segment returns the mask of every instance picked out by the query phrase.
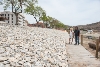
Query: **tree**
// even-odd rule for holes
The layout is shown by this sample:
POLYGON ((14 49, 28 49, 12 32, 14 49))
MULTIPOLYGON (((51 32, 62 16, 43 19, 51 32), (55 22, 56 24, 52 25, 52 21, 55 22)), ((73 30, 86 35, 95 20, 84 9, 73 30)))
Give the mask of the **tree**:
POLYGON ((27 4, 30 6, 27 6, 25 10, 24 9, 25 13, 32 15, 36 21, 37 22, 41 20, 42 19, 44 19, 42 17, 45 12, 45 10, 43 10, 40 6, 36 6, 36 4, 34 7, 34 3, 31 2, 27 4), (37 20, 37 18, 38 18, 38 19, 37 20))
MULTIPOLYGON (((30 6, 26 6, 26 8, 24 10, 25 13, 29 14, 34 16, 35 19, 36 10, 35 9, 34 3, 31 2, 27 4, 30 6)), ((37 18, 36 21, 37 23, 37 18)))
POLYGON ((50 25, 52 28, 61 29, 66 29, 66 26, 58 20, 49 16, 49 19, 50 25))
POLYGON ((48 17, 47 17, 45 12, 44 11, 41 15, 43 16, 40 17, 40 21, 41 20, 44 22, 48 21, 48 17))
POLYGON ((46 27, 50 27, 50 19, 48 15, 47 17, 45 12, 43 12, 42 17, 39 18, 45 23, 46 27))
POLYGON ((49 16, 45 17, 47 18, 47 22, 49 23, 51 28, 55 27, 54 26, 53 20, 54 22, 54 20, 55 19, 49 16))
POLYGON ((40 22, 40 20, 41 20, 45 21, 46 15, 45 9, 44 11, 40 6, 36 6, 35 8, 36 12, 36 17, 38 17, 40 22), (43 17, 45 19, 40 19, 43 17))
POLYGON ((4 4, 3 8, 5 9, 3 10, 8 10, 6 9, 11 7, 12 8, 12 12, 15 14, 16 18, 16 25, 18 25, 18 14, 21 13, 22 13, 22 6, 30 6, 27 4, 31 2, 36 3, 38 1, 36 0, 0 0, 0 3, 1 5, 4 4))

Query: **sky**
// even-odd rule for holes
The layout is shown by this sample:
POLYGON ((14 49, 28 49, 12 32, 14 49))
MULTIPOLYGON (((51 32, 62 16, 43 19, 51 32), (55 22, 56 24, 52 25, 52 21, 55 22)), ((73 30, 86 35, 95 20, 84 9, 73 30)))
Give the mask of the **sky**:
MULTIPOLYGON (((76 25, 82 25, 94 23, 100 21, 100 0, 38 0, 38 5, 42 7, 46 12, 47 15, 57 19, 63 23, 67 25, 75 26, 76 25)), ((33 16, 26 14, 24 14, 24 15, 29 22, 30 23, 34 23, 36 22, 34 18, 33 17, 33 16)), ((3 9, 1 5, 0 7, 0 11, 3 9)))

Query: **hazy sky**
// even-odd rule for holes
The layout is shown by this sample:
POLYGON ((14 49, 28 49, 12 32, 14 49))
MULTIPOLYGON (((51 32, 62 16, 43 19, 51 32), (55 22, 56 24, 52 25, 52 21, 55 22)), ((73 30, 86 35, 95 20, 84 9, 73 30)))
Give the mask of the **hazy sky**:
POLYGON ((39 1, 39 5, 45 10, 46 10, 47 14, 58 19, 65 24, 70 25, 79 25, 83 24, 94 23, 100 21, 100 0, 37 0, 39 1))
MULTIPOLYGON (((38 0, 39 3, 38 4, 46 11, 47 15, 48 15, 57 19, 63 23, 67 25, 80 25, 94 23, 100 21, 100 0, 38 0)), ((35 23, 35 19, 33 18, 34 17, 26 14, 24 14, 27 20, 31 23, 35 23)), ((2 9, 1 5, 0 8, 2 9)))

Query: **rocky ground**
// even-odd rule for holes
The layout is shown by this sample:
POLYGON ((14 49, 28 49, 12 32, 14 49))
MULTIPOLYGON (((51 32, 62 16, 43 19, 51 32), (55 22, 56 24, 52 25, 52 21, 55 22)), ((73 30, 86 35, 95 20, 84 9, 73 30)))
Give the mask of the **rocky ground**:
POLYGON ((15 67, 13 66, 20 67, 27 67, 25 66, 32 67, 58 67, 62 66, 63 67, 67 67, 67 61, 66 48, 65 44, 67 40, 68 42, 67 37, 69 35, 65 35, 68 33, 66 32, 60 32, 59 30, 49 29, 33 27, 19 27, 15 26, 17 27, 4 26, 0 26, 0 67, 4 67, 2 66, 9 67, 15 67))

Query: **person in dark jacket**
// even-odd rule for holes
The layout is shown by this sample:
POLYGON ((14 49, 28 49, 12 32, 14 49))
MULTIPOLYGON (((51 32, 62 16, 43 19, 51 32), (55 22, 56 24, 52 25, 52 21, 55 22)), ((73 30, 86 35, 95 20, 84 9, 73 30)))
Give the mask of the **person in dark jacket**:
POLYGON ((76 25, 74 32, 75 40, 75 44, 73 45, 77 45, 78 44, 79 46, 79 41, 80 31, 76 25))

